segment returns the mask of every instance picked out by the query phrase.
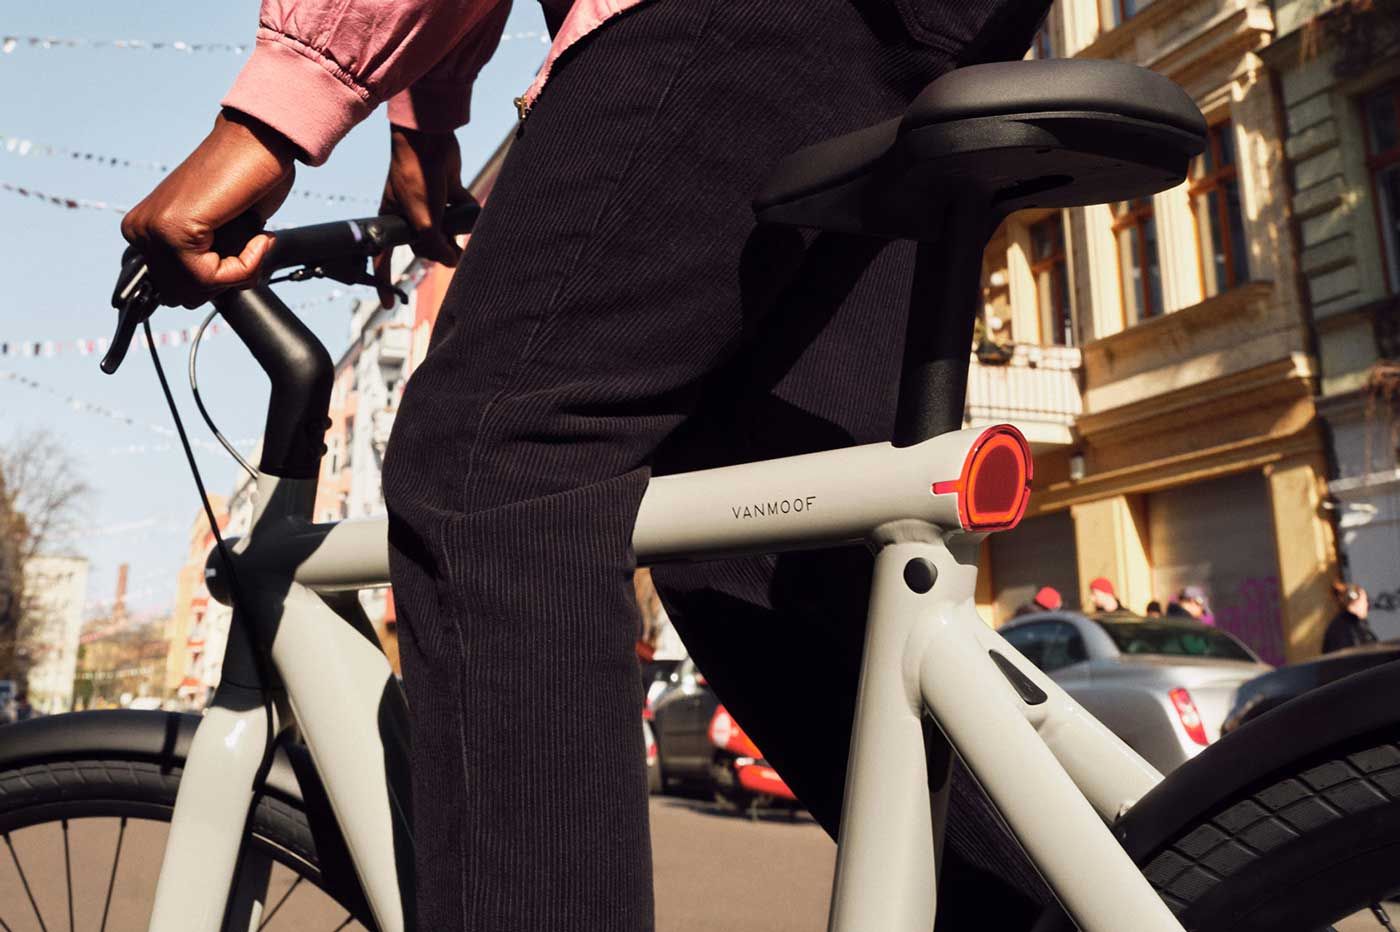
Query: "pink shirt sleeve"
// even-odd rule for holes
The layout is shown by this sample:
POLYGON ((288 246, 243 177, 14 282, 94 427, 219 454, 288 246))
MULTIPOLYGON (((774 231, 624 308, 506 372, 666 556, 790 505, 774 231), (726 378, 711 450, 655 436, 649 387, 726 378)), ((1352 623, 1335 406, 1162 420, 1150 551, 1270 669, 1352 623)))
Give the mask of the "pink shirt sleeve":
POLYGON ((390 99, 390 120, 400 125, 427 130, 449 130, 467 121, 471 83, 498 43, 510 5, 509 0, 263 0, 255 49, 222 103, 271 125, 302 149, 311 165, 323 164, 337 142, 382 102, 390 99))

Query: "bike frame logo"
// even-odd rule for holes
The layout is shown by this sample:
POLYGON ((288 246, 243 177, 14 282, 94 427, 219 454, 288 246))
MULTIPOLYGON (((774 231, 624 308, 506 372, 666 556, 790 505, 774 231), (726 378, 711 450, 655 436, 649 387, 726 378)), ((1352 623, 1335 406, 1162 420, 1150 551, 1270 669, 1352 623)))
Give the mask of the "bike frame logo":
POLYGON ((803 512, 812 510, 816 495, 755 503, 739 506, 731 506, 731 510, 736 520, 803 512))

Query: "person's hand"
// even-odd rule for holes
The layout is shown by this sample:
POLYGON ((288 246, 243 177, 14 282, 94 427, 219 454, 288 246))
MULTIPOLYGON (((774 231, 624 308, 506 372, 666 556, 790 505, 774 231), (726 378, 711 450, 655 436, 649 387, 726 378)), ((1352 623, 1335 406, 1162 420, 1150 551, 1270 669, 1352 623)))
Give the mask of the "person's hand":
POLYGON ((230 110, 219 116, 207 138, 121 221, 122 235, 143 254, 163 304, 197 307, 222 290, 252 283, 273 239, 261 232, 245 242, 215 249, 215 233, 221 228, 250 210, 264 222, 283 202, 293 182, 295 148, 285 137, 256 120, 230 110))
MULTIPOLYGON (((441 222, 445 207, 472 200, 461 180, 461 155, 455 135, 451 132, 431 133, 391 125, 391 159, 380 209, 381 214, 393 214, 405 218, 417 234, 411 246, 417 256, 449 266, 455 266, 462 251, 452 237, 442 230, 441 222)), ((385 308, 393 307, 395 299, 391 278, 391 249, 375 257, 373 264, 379 299, 385 308)))

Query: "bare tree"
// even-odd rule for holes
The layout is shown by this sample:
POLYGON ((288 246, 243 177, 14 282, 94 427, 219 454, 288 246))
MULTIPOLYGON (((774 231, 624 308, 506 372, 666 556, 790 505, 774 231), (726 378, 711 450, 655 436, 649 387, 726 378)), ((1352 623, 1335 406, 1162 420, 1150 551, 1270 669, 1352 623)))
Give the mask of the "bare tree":
POLYGON ((90 489, 78 471, 74 458, 53 434, 43 429, 18 435, 0 451, 0 678, 23 679, 27 668, 26 658, 15 651, 26 629, 26 618, 36 594, 26 590, 24 567, 29 560, 40 553, 73 541, 80 526, 81 506, 90 489))

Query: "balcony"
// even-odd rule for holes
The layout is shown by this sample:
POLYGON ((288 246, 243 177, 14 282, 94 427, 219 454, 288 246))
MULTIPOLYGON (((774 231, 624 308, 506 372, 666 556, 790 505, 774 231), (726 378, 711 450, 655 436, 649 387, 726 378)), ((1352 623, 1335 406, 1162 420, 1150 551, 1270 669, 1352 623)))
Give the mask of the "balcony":
POLYGON ((1072 442, 1071 428, 1083 410, 1079 379, 1082 357, 1079 348, 1015 344, 1006 362, 983 362, 973 355, 969 374, 965 422, 970 428, 1010 422, 1021 430, 1034 447, 1066 446, 1072 442))
POLYGON ((390 325, 384 327, 380 332, 376 342, 379 365, 386 368, 402 366, 408 360, 412 341, 412 332, 408 327, 401 325, 390 325))
POLYGON ((396 414, 395 410, 386 408, 373 412, 371 419, 371 443, 376 452, 382 456, 388 444, 394 423, 396 414))

